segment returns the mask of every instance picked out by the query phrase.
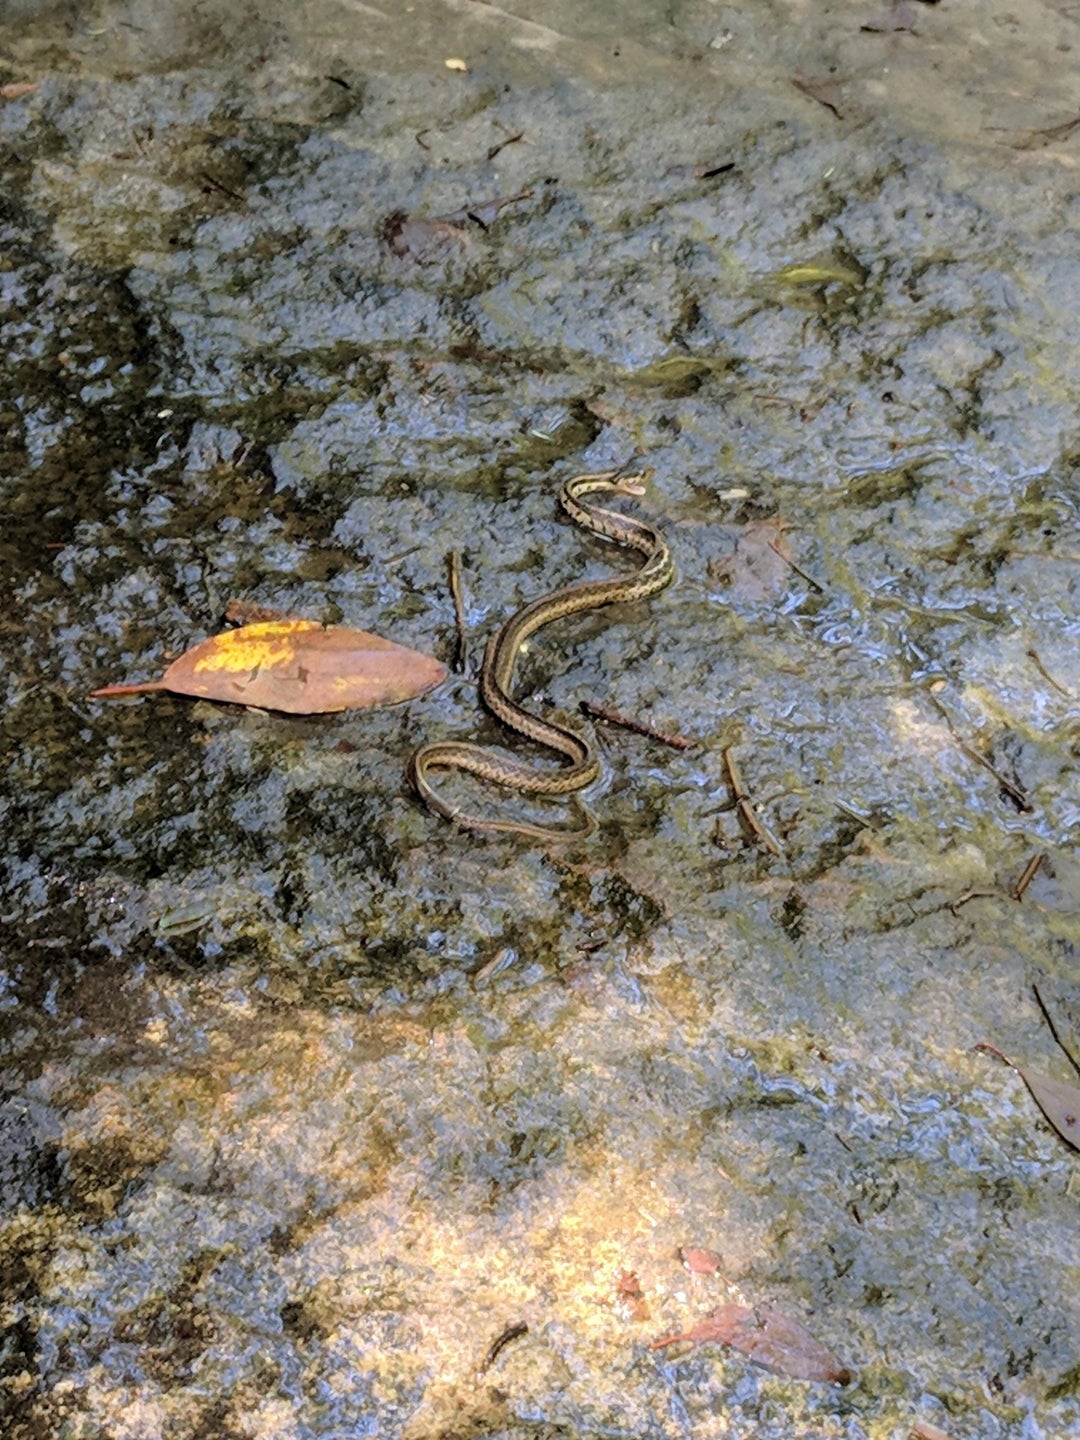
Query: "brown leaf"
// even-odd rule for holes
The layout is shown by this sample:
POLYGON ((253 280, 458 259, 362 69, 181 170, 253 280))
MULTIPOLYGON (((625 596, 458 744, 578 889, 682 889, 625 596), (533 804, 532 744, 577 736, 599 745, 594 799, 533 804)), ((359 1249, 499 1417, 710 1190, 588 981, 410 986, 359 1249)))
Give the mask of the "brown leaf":
POLYGON ((447 668, 431 657, 363 631, 342 627, 325 627, 315 621, 289 620, 254 623, 211 637, 173 662, 160 680, 138 684, 109 686, 91 692, 92 699, 162 690, 294 714, 310 714, 387 705, 414 698, 444 679, 447 668))
POLYGON ((922 1421, 918 1421, 913 1424, 911 1431, 911 1440, 949 1440, 947 1433, 930 1423, 922 1421))
POLYGON ((468 246, 470 238, 464 223, 447 217, 410 217, 404 210, 396 210, 386 217, 380 229, 380 237, 396 257, 403 259, 408 258, 422 265, 435 263, 451 249, 463 249, 468 246))
POLYGON ((753 1362, 774 1372, 794 1378, 845 1385, 851 1380, 851 1372, 797 1322, 771 1309, 729 1303, 719 1307, 690 1331, 653 1342, 651 1349, 657 1349, 681 1341, 700 1343, 716 1342, 727 1345, 743 1354, 753 1362))
POLYGON ((8 100, 17 99, 32 94, 37 90, 39 82, 11 82, 0 87, 0 99, 8 100))
POLYGON ((476 230, 487 231, 502 208, 532 197, 534 192, 530 189, 509 197, 498 197, 451 213, 429 217, 412 215, 399 209, 386 216, 380 227, 380 239, 398 258, 411 260, 420 265, 434 264, 454 249, 461 250, 468 247, 476 230))
POLYGON ((1045 1117, 1062 1138, 1074 1148, 1080 1150, 1080 1086, 1067 1082, 1056 1080, 1017 1066, 1017 1070, 1045 1117))
POLYGON ((692 1273, 708 1275, 719 1273, 721 1264, 721 1258, 718 1253, 710 1249, 694 1247, 679 1247, 679 1258, 686 1269, 692 1273))
POLYGON ((792 83, 802 92, 828 109, 839 119, 843 118, 841 87, 836 81, 824 78, 814 78, 796 74, 792 79, 792 83))
POLYGON ((752 603, 761 603, 782 597, 786 593, 792 578, 791 552, 785 538, 787 523, 780 515, 748 522, 741 529, 731 554, 712 561, 708 567, 709 578, 726 580, 734 597, 752 603))

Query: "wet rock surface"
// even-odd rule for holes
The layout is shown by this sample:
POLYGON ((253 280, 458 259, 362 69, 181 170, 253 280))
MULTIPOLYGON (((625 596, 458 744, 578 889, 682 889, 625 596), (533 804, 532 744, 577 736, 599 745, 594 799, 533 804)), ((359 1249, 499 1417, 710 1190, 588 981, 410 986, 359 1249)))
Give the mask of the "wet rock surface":
MULTIPOLYGON (((923 1419, 958 1437, 1061 1436, 1078 1426, 1075 1156, 1042 1121, 1016 1075, 971 1048, 984 1038, 1059 1079, 1070 1078, 1031 989, 1050 997, 1065 1041, 1077 1034, 1080 463, 1080 192, 1076 178, 1074 20, 1040 5, 951 13, 840 9, 711 5, 495 8, 458 0, 392 16, 377 6, 224 7, 16 6, 0 35, 0 99, 0 280, 6 387, 0 403, 5 757, 0 1127, 1 1404, 11 1436, 130 1437, 895 1437, 923 1419), (574 724, 585 698, 692 740, 685 752, 604 724, 594 837, 562 848, 456 832, 418 806, 403 781, 410 751, 437 735, 516 746, 478 707, 475 679, 486 635, 518 605, 569 580, 631 568, 627 556, 560 521, 554 497, 569 474, 633 461, 656 470, 639 509, 672 543, 680 579, 660 596, 545 628, 519 663, 522 696, 574 724), (456 640, 445 556, 463 557, 469 667, 420 702, 375 713, 296 719, 159 695, 105 705, 85 698, 96 685, 143 678, 216 629, 231 598, 371 631, 450 660, 456 640), (648 1348, 729 1300, 777 1306, 834 1351, 854 1375, 845 1388, 783 1379, 718 1346, 648 1348), (676 1252, 688 1244, 718 1251, 720 1274, 688 1274, 676 1252)), ((560 811, 447 776, 439 784, 470 807, 552 821, 560 811)))

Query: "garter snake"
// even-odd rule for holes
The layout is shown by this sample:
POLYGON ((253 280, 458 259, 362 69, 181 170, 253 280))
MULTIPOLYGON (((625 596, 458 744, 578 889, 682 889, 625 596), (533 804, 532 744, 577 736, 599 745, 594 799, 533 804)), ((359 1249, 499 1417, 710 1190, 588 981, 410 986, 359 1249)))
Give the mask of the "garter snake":
POLYGON ((559 497, 563 509, 581 529, 639 552, 645 560, 631 575, 568 584, 527 604, 503 623, 487 642, 479 690, 485 707, 509 729, 565 757, 569 763, 558 769, 539 769, 474 743, 438 740, 420 747, 409 760, 408 778, 423 801, 434 812, 464 829, 509 832, 549 841, 579 838, 593 830, 593 818, 575 801, 582 823, 573 828, 550 828, 522 821, 488 819, 457 810, 434 791, 429 778, 430 769, 458 769, 524 794, 546 796, 573 795, 597 778, 600 764, 591 738, 522 709, 510 696, 516 659, 523 643, 543 626, 579 611, 652 596, 669 584, 675 573, 670 551, 657 531, 637 519, 584 503, 584 497, 595 493, 641 496, 649 472, 633 475, 610 471, 578 475, 564 484, 559 497))

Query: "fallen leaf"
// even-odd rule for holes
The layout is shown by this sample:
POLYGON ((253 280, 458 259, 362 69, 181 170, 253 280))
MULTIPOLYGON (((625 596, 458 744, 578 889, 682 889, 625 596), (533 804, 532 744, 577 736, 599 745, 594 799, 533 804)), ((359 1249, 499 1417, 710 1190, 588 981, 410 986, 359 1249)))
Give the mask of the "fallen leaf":
POLYGON ((796 88, 828 109, 839 119, 843 118, 841 86, 835 81, 823 78, 818 79, 797 74, 792 77, 792 82, 796 88))
POLYGON ((209 638, 174 661, 159 680, 137 684, 109 686, 90 692, 93 699, 163 690, 294 714, 310 714, 380 706, 415 698, 445 678, 447 668, 434 658, 363 631, 341 627, 325 627, 312 620, 284 620, 251 624, 209 638))
POLYGON ((692 1273, 709 1275, 718 1273, 721 1265, 721 1258, 718 1253, 710 1249, 693 1247, 679 1247, 679 1258, 686 1269, 692 1273))
POLYGON ((749 1308, 735 1303, 729 1303, 719 1307, 691 1330, 653 1342, 650 1348, 655 1350, 683 1340, 694 1344, 717 1342, 729 1346, 764 1368, 793 1378, 845 1385, 851 1380, 851 1372, 797 1322, 771 1309, 760 1307, 749 1308))
POLYGON ((17 99, 32 94, 37 90, 39 82, 11 82, 0 87, 0 99, 9 100, 17 99))
POLYGON ((1074 1148, 1080 1150, 1080 1086, 1071 1083, 1056 1080, 1017 1066, 1017 1070, 1045 1117, 1062 1138, 1074 1148))
POLYGON ((533 191, 528 189, 513 196, 494 198, 452 213, 428 217, 411 215, 403 210, 395 210, 385 217, 380 226, 380 238, 396 257, 410 260, 418 264, 434 264, 452 248, 464 249, 469 246, 475 230, 486 231, 504 207, 532 197, 533 191))
POLYGON ((1019 1066, 999 1049, 987 1042, 980 1042, 975 1049, 992 1054, 1019 1074, 1047 1120, 1062 1138, 1072 1147, 1080 1151, 1080 1086, 1069 1082, 1059 1081, 1019 1066))
POLYGON ((928 1422, 918 1421, 913 1424, 910 1434, 913 1440, 949 1440, 947 1433, 928 1422))
POLYGON ((787 523, 782 517, 774 516, 764 519, 747 522, 741 529, 731 554, 712 560, 707 567, 710 578, 724 581, 729 585, 733 597, 746 602, 759 604, 779 599, 787 592, 792 580, 791 550, 785 538, 787 523))
POLYGON ((465 249, 471 239, 463 222, 440 217, 413 217, 403 210, 396 210, 386 217, 380 228, 381 239, 398 259, 411 259, 419 264, 433 264, 451 248, 465 249))

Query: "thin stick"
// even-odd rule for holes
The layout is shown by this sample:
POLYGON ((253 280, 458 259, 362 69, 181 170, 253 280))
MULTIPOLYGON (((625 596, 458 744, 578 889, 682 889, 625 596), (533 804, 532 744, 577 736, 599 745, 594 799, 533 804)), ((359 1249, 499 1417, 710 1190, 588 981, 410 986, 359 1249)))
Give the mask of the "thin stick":
POLYGON ((933 704, 944 720, 958 748, 970 759, 989 772, 1022 812, 1030 813, 1033 808, 1027 797, 1015 784, 1010 781, 988 760, 960 736, 948 712, 935 697, 930 697, 933 704))
POLYGON ((750 798, 745 789, 742 776, 733 755, 733 747, 728 747, 722 752, 724 762, 727 768, 731 787, 736 807, 747 826, 762 845, 773 855, 780 856, 784 853, 782 848, 765 827, 754 811, 750 798))
POLYGON ((959 908, 973 900, 980 899, 1002 898, 1000 891, 992 890, 969 889, 954 901, 948 902, 938 909, 948 908, 955 916, 959 908))
POLYGON ((1028 863, 1013 889, 1013 898, 1019 902, 1046 858, 1045 852, 1037 852, 1028 863))
POLYGON ((720 175, 728 173, 735 169, 735 161, 728 161, 711 166, 694 168, 693 175, 695 179, 702 180, 714 178, 720 175))
POLYGON ((487 153, 487 158, 489 161, 493 159, 506 147, 522 140, 524 135, 524 131, 520 131, 509 135, 499 143, 490 147, 487 153))
POLYGON ((812 587, 817 594, 825 594, 825 588, 815 579, 791 560, 789 556, 785 555, 776 543, 770 540, 767 544, 790 569, 812 587))
POLYGON ((660 743, 679 750, 686 750, 692 748, 694 742, 677 734, 659 730, 645 723, 619 713, 590 700, 582 700, 579 707, 588 715, 655 740, 660 743))
POLYGON ((989 772, 1022 812, 1030 813, 1033 808, 1026 796, 1015 784, 1010 781, 987 759, 953 732, 953 737, 960 750, 969 758, 989 772))
POLYGON ((247 204, 246 196, 231 189, 215 178, 209 171, 200 171, 200 176, 212 190, 219 192, 242 204, 247 204))
POLYGON ((991 1054, 1003 1063, 1011 1068, 1015 1069, 1016 1067, 1013 1061, 1003 1052, 997 1047, 986 1041, 982 1041, 975 1044, 973 1048, 976 1052, 991 1054))
POLYGON ((504 1348, 511 1343, 527 1334, 529 1330, 528 1324, 523 1321, 511 1325, 502 1331, 489 1347, 478 1369, 478 1374, 483 1374, 493 1365, 504 1348))
POLYGON ((449 553, 448 560, 450 589, 454 605, 456 630, 457 636, 452 668, 458 673, 465 669, 466 650, 466 623, 461 574, 461 552, 454 550, 449 553))
POLYGON ((1068 699, 1072 698, 1071 693, 1063 686, 1049 673, 1037 652, 1034 648, 1028 648, 1026 653, 1042 676, 1059 694, 1068 699))
POLYGON ((1058 125, 1019 132, 1016 139, 1008 142, 1013 149, 1027 150, 1042 148, 1055 142, 1067 139, 1080 125, 1080 117, 1075 117, 1058 125))

